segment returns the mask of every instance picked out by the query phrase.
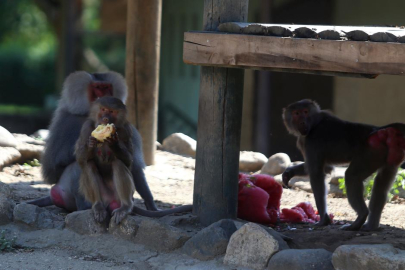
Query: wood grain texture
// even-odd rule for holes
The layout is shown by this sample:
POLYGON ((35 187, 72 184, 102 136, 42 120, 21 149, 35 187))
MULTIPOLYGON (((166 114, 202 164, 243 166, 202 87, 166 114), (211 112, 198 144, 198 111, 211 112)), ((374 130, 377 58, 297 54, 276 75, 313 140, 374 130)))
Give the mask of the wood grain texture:
POLYGON ((183 61, 188 64, 219 67, 238 68, 265 69, 304 71, 316 71, 319 75, 323 72, 350 74, 369 74, 373 75, 380 74, 405 75, 405 44, 393 43, 323 40, 286 38, 254 35, 232 34, 223 34, 211 32, 186 32, 184 38, 183 61))
MULTIPOLYGON (((237 208, 238 174, 243 92, 243 84, 244 70, 234 69, 203 67, 201 71, 197 141, 196 166, 194 190, 194 212, 199 218, 202 224, 207 225, 225 218, 236 218, 237 208)), ((204 0, 204 30, 216 30, 220 22, 235 21, 246 21, 248 5, 248 0, 204 0)))
POLYGON ((128 0, 126 55, 126 78, 128 86, 128 98, 127 102, 128 114, 130 122, 135 125, 142 137, 144 158, 146 165, 154 165, 157 134, 158 89, 159 83, 160 43, 162 0, 151 0, 147 1, 139 0, 128 0))

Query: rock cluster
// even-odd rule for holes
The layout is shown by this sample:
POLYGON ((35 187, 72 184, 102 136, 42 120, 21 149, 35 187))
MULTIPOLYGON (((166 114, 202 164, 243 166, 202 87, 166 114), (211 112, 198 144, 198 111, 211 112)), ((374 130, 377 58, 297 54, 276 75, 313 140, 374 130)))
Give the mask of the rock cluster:
POLYGON ((4 167, 13 163, 23 163, 29 160, 35 159, 39 159, 44 150, 45 141, 41 140, 38 140, 23 134, 12 134, 7 130, 0 126, 0 170, 4 167))

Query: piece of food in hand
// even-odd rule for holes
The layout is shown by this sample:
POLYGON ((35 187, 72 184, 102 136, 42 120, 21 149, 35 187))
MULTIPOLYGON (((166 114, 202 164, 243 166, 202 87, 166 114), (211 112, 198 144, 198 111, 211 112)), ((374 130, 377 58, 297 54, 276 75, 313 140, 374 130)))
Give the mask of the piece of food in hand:
POLYGON ((92 131, 91 136, 92 136, 98 140, 96 141, 102 142, 106 139, 110 137, 111 137, 112 134, 114 134, 116 130, 114 124, 109 124, 105 125, 98 125, 96 129, 92 131))

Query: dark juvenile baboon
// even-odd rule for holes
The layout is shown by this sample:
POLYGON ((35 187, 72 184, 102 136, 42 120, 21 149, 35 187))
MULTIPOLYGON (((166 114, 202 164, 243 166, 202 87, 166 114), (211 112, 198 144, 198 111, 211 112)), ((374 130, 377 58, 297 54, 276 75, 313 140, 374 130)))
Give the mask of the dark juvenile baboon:
POLYGON ((286 187, 293 176, 310 174, 310 181, 321 220, 317 225, 329 225, 331 221, 327 212, 325 177, 325 172, 330 171, 333 165, 350 163, 345 175, 345 181, 349 203, 358 214, 357 219, 350 225, 345 225, 341 229, 350 230, 374 230, 378 228, 382 211, 387 199, 387 195, 394 180, 398 168, 404 159, 404 143, 405 125, 397 123, 382 127, 349 122, 339 119, 329 112, 321 110, 317 103, 310 100, 301 100, 288 106, 283 111, 283 118, 285 126, 290 133, 297 137, 297 145, 304 157, 305 163, 290 167, 283 173, 283 182, 286 187), (377 171, 369 207, 366 206, 363 196, 363 181, 376 171, 377 171))
MULTIPOLYGON (((80 181, 80 191, 84 194, 86 199, 92 203, 92 207, 96 221, 101 222, 107 218, 108 212, 111 212, 113 220, 118 224, 133 209, 133 194, 135 190, 134 181, 130 170, 132 165, 132 159, 134 155, 134 146, 132 140, 132 129, 130 124, 127 120, 125 106, 120 100, 113 97, 102 97, 95 101, 92 106, 89 118, 83 125, 79 138, 76 144, 76 159, 82 170, 80 181), (92 135, 92 132, 98 125, 114 124, 115 129, 112 134, 101 142, 92 135)), ((145 216, 161 216, 173 213, 192 210, 190 205, 185 207, 177 208, 158 212, 146 211, 145 216)))
MULTIPOLYGON (((69 75, 65 80, 60 101, 51 122, 49 138, 46 143, 46 148, 41 160, 43 177, 45 182, 49 184, 55 184, 51 189, 50 196, 36 200, 28 202, 39 206, 45 206, 54 204, 69 211, 81 210, 90 208, 91 206, 78 191, 79 179, 81 172, 74 155, 74 146, 79 136, 82 126, 89 114, 90 105, 98 98, 105 96, 113 96, 125 103, 127 96, 127 87, 124 78, 116 72, 96 73, 91 74, 83 71, 79 71, 69 75)), ((140 135, 132 125, 132 139, 134 147, 134 153, 132 160, 131 172, 135 183, 135 188, 144 200, 146 208, 150 210, 157 210, 153 197, 149 189, 143 170, 145 166, 143 156, 140 135)))

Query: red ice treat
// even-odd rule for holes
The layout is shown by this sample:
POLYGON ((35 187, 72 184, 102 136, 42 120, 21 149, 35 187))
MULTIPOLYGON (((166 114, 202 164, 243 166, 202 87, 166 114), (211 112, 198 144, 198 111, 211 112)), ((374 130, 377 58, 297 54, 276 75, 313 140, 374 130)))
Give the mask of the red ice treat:
POLYGON ((264 190, 254 185, 248 180, 239 180, 238 205, 238 217, 242 219, 254 222, 266 224, 270 224, 272 221, 267 212, 266 208, 269 196, 264 190))
POLYGON ((250 176, 248 175, 243 173, 239 173, 238 179, 240 180, 245 179, 246 179, 250 176))
POLYGON ((271 222, 271 224, 276 224, 279 218, 279 210, 275 209, 267 209, 267 214, 268 212, 271 222))
POLYGON ((309 218, 315 220, 317 219, 317 214, 316 216, 315 211, 312 206, 311 203, 307 202, 302 202, 295 206, 298 207, 299 207, 303 209, 308 217, 309 218))
POLYGON ((253 175, 248 178, 253 184, 261 188, 266 191, 269 195, 270 196, 268 202, 267 208, 271 208, 279 210, 280 206, 280 200, 282 195, 283 189, 282 185, 277 182, 272 176, 264 174, 255 174, 257 175, 253 175))
POLYGON ((304 222, 304 217, 302 214, 302 212, 296 209, 290 209, 284 208, 283 210, 282 208, 282 213, 280 215, 280 221, 282 222, 295 223, 299 223, 304 222))

